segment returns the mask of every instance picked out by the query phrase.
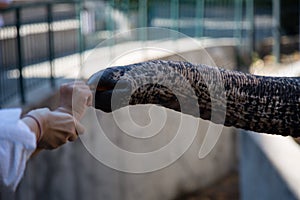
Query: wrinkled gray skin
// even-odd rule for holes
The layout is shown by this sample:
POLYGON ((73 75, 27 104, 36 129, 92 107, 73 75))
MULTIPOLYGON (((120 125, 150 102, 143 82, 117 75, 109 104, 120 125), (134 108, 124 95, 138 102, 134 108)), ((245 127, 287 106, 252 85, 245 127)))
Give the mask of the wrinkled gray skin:
POLYGON ((157 60, 125 66, 114 67, 103 70, 96 73, 87 81, 90 87, 95 90, 95 108, 109 112, 128 105, 143 104, 155 104, 187 114, 207 120, 211 120, 215 123, 258 132, 282 135, 289 135, 295 137, 300 137, 300 78, 294 77, 271 77, 259 76, 202 65, 196 65, 186 62, 164 61, 157 60))

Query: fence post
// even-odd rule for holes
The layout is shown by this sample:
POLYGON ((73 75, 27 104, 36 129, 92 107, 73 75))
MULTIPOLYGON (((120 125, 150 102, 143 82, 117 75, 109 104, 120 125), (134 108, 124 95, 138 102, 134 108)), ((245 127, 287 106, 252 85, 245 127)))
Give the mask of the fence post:
POLYGON ((234 37, 237 38, 238 42, 238 45, 241 45, 242 35, 242 17, 243 7, 242 0, 235 0, 234 3, 234 10, 235 10, 234 14, 235 24, 234 37))
POLYGON ((123 1, 122 2, 122 10, 127 14, 125 15, 129 15, 130 5, 130 1, 129 0, 125 0, 123 1))
MULTIPOLYGON (((179 0, 171 0, 170 11, 170 15, 172 22, 172 29, 178 32, 179 30, 179 0)), ((176 32, 174 40, 175 38, 176 40, 178 35, 176 32)))
POLYGON ((195 33, 196 37, 203 37, 204 33, 204 14, 205 0, 197 0, 196 3, 196 29, 195 33))
POLYGON ((147 31, 144 29, 147 27, 147 23, 148 19, 147 20, 148 15, 148 11, 147 6, 148 5, 147 0, 139 0, 138 5, 138 16, 139 20, 138 24, 139 28, 144 28, 139 30, 139 39, 143 41, 147 40, 148 36, 147 35, 147 31))
POLYGON ((26 102, 25 95, 24 81, 23 76, 23 61, 22 48, 22 44, 20 30, 21 24, 20 7, 16 8, 16 19, 17 37, 17 49, 18 61, 19 79, 19 86, 21 98, 21 103, 23 104, 26 102))
POLYGON ((82 2, 80 1, 76 1, 75 4, 76 13, 76 17, 78 21, 78 42, 79 58, 79 64, 81 68, 83 65, 83 56, 82 54, 84 50, 84 40, 83 42, 84 38, 83 38, 84 36, 82 30, 82 20, 81 16, 82 6, 82 2))
POLYGON ((254 13, 254 0, 247 0, 246 3, 246 8, 248 23, 248 33, 249 45, 249 49, 251 56, 255 50, 255 30, 254 13))
POLYGON ((50 83, 52 87, 55 87, 54 72, 54 62, 53 64, 54 56, 54 39, 53 30, 53 26, 52 21, 53 23, 52 5, 53 4, 49 3, 47 5, 47 14, 48 32, 48 38, 49 54, 50 72, 50 83))
POLYGON ((274 57, 275 57, 277 64, 280 60, 280 24, 280 0, 273 0, 272 2, 272 6, 273 30, 273 48, 272 52, 274 57))

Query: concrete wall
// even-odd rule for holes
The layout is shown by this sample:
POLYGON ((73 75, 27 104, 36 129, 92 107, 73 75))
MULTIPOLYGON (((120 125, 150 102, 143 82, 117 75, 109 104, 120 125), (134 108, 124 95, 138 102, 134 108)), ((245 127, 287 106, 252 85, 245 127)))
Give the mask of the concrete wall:
POLYGON ((299 186, 300 182, 300 175, 298 172, 300 165, 300 148, 293 138, 273 135, 269 135, 250 132, 242 131, 240 135, 240 181, 241 195, 242 199, 300 199, 300 193, 299 186))
MULTIPOLYGON (((203 159, 198 158, 198 153, 209 124, 208 122, 187 116, 183 116, 187 121, 200 123, 195 140, 184 155, 171 165, 157 171, 143 174, 132 174, 117 171, 106 166, 93 157, 87 150, 80 140, 66 145, 56 150, 50 151, 45 151, 29 160, 25 175, 19 187, 16 195, 17 199, 69 200, 112 199, 146 199, 171 199, 180 193, 194 190, 208 185, 223 176, 229 171, 233 169, 236 165, 235 140, 236 135, 233 129, 229 128, 224 128, 218 141, 212 151, 203 159)), ((110 114, 99 113, 102 122, 108 125, 110 138, 116 145, 129 150, 148 150, 166 144, 173 137, 176 132, 176 126, 182 119, 180 114, 167 109, 166 114, 168 117, 163 129, 159 133, 161 137, 148 143, 136 143, 136 141, 129 141, 126 135, 117 127, 110 114)), ((235 49, 232 45, 222 47, 209 47, 208 51, 214 52, 214 59, 231 67, 236 66, 235 57, 235 49)), ((141 106, 141 108, 135 111, 135 117, 141 123, 147 123, 148 118, 143 111, 146 107, 141 106)), ((194 62, 202 63, 201 57, 197 51, 185 52, 187 56, 190 55, 194 62)), ((84 136, 92 140, 92 134, 84 136)), ((97 134, 97 129, 93 132, 97 134)))
MULTIPOLYGON (((241 199, 247 200, 258 199, 298 199, 295 194, 288 185, 285 179, 280 172, 269 156, 262 149, 260 144, 256 142, 253 138, 253 133, 242 131, 240 134, 240 177, 241 199)), ((275 159, 279 159, 280 156, 276 158, 279 154, 275 155, 275 159)), ((297 174, 298 170, 291 173, 297 174)), ((288 163, 283 163, 281 164, 288 165, 288 163)), ((277 148, 281 148, 278 145, 277 148)), ((299 185, 294 185, 297 187, 299 185)))

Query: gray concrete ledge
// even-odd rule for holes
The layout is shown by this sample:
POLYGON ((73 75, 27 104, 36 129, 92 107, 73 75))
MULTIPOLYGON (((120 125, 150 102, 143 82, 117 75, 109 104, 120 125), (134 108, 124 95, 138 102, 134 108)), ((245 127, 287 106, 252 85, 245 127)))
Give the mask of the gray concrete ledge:
POLYGON ((251 132, 241 131, 240 136, 240 169, 241 197, 246 200, 259 199, 300 199, 300 192, 299 188, 300 182, 300 176, 299 172, 300 162, 300 147, 292 138, 272 135, 267 135, 251 132))

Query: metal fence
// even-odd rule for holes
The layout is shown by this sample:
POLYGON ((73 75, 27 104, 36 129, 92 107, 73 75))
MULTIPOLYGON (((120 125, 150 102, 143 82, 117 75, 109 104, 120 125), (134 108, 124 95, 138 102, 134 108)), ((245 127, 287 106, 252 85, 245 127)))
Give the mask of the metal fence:
MULTIPOLYGON (((54 60, 60 57, 80 53, 88 49, 94 48, 100 42, 110 37, 116 32, 125 31, 129 29, 141 27, 162 27, 179 31, 191 37, 227 37, 236 38, 240 43, 253 49, 254 28, 253 1, 239 0, 189 0, 185 1, 173 0, 123 0, 95 1, 90 0, 86 1, 73 1, 45 2, 15 5, 1 12, 6 23, 4 27, 0 28, 0 107, 14 98, 20 98, 21 103, 25 103, 27 92, 43 84, 55 85, 55 79, 59 78, 53 70, 54 60)), ((160 35, 152 36, 141 34, 140 40, 151 40, 160 39, 165 36, 160 35)))

